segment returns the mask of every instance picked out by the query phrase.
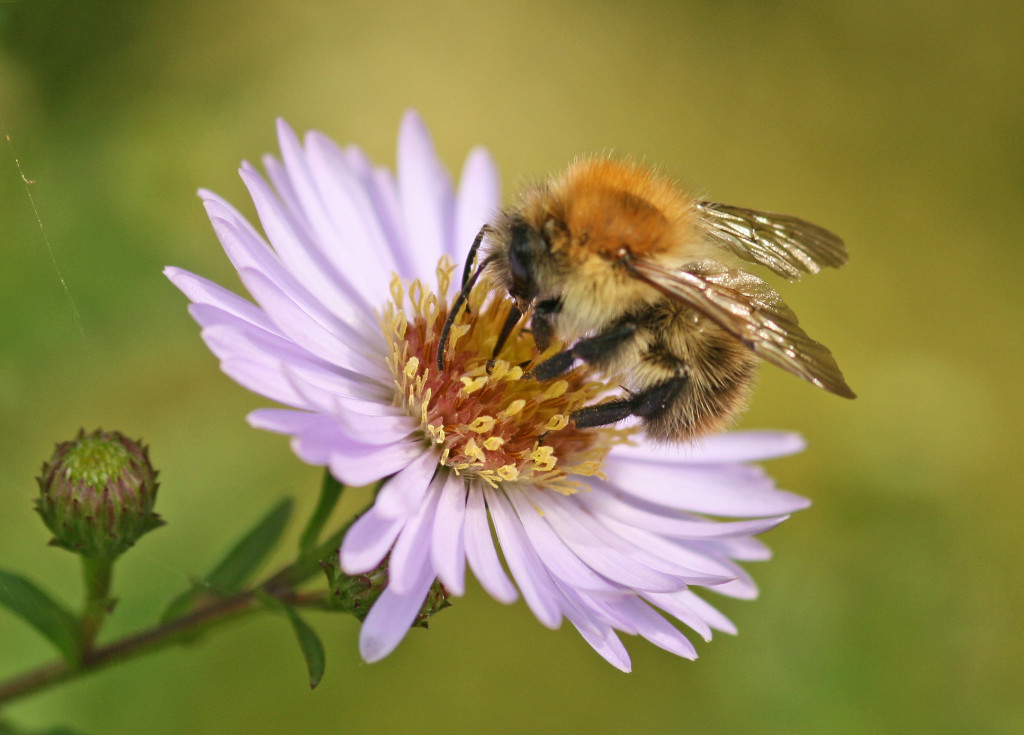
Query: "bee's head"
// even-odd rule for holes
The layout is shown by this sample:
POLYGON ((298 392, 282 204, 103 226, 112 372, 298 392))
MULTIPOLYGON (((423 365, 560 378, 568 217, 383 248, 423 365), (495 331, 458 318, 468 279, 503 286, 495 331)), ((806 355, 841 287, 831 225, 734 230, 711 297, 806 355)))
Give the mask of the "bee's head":
POLYGON ((541 218, 531 217, 521 211, 508 210, 494 225, 488 256, 492 259, 490 271, 500 286, 504 288, 524 313, 537 301, 552 297, 560 292, 563 278, 563 266, 558 251, 558 235, 565 228, 549 216, 541 218))

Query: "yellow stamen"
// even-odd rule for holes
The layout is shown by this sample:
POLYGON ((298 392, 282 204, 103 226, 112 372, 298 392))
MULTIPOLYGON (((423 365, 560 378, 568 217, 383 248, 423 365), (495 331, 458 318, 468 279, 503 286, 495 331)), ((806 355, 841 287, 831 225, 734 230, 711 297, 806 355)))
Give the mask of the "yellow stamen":
POLYGON ((419 357, 413 356, 407 360, 403 373, 403 374, 407 379, 412 380, 416 378, 419 367, 419 357))
POLYGON ((470 458, 482 463, 485 461, 486 457, 482 449, 477 444, 474 438, 470 438, 463 446, 463 453, 470 458))
MULTIPOLYGON (((486 281, 485 276, 452 326, 442 358, 443 370, 436 370, 440 330, 448 315, 448 304, 418 281, 405 284, 395 276, 390 285, 392 301, 380 311, 379 322, 390 349, 386 359, 395 384, 395 403, 418 420, 424 441, 439 449, 439 463, 450 471, 496 488, 505 483, 526 483, 565 494, 587 489, 581 477, 600 475, 603 459, 612 445, 625 441, 629 432, 610 429, 577 429, 570 418, 574 412, 598 399, 617 386, 594 381, 585 365, 557 380, 544 382, 525 378, 524 368, 542 360, 528 331, 514 330, 503 347, 503 359, 492 359, 496 338, 511 309, 511 302, 486 281)), ((443 258, 436 271, 441 293, 447 294, 454 266, 443 258)))
POLYGON ((552 470, 557 462, 557 457, 554 456, 554 447, 545 445, 537 447, 530 455, 530 458, 535 464, 538 471, 543 472, 548 472, 552 470))
POLYGON ((562 414, 556 414, 551 416, 544 428, 545 432, 559 431, 565 428, 569 422, 568 417, 562 414))
POLYGON ((497 469, 496 473, 502 480, 509 481, 513 481, 519 478, 519 470, 513 465, 505 465, 497 469))
POLYGON ((568 382, 564 380, 559 380, 547 387, 547 388, 541 396, 540 400, 544 401, 558 398, 565 394, 565 393, 568 388, 568 382))
POLYGON ((493 416, 479 416, 467 427, 472 431, 478 433, 483 433, 490 432, 494 427, 496 422, 493 416))
POLYGON ((483 442, 484 447, 489 451, 497 451, 504 445, 504 439, 499 436, 491 436, 483 442))
POLYGON ((462 392, 467 396, 483 388, 488 383, 488 378, 485 376, 473 379, 464 376, 460 378, 460 380, 464 386, 462 392))
POLYGON ((499 381, 508 373, 510 367, 508 362, 503 360, 496 360, 492 368, 490 375, 490 380, 499 381))
POLYGON ((516 399, 509 404, 505 409, 501 411, 499 415, 503 418, 510 418, 520 413, 526 404, 526 401, 522 399, 516 399))

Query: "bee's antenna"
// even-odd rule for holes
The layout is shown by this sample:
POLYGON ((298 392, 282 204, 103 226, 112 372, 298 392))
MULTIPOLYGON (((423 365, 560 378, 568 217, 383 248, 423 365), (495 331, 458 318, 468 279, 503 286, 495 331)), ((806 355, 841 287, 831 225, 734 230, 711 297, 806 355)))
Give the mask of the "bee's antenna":
POLYGON ((462 278, 462 288, 464 289, 471 276, 477 253, 483 241, 484 236, 494 230, 488 225, 484 225, 475 237, 467 256, 462 278))
POLYGON ((485 259, 474 271, 474 265, 477 253, 485 235, 493 230, 490 226, 484 225, 475 238, 467 257, 466 263, 464 268, 461 289, 452 306, 441 331, 436 357, 438 370, 444 371, 443 355, 451 329, 463 305, 467 302, 469 294, 482 272, 490 262, 490 258, 485 259))

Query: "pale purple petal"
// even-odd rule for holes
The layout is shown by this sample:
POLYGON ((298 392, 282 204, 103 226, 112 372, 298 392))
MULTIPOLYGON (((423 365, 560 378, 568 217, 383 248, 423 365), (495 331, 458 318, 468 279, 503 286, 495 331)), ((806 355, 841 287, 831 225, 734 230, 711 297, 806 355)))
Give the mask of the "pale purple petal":
MULTIPOLYGON (((398 269, 398 273, 406 278, 421 277, 426 274, 414 272, 408 253, 408 248, 404 240, 401 208, 398 202, 397 186, 390 171, 385 168, 375 168, 372 163, 358 146, 351 145, 343 149, 338 149, 341 157, 347 165, 350 172, 357 178, 365 193, 369 204, 368 215, 372 214, 375 224, 379 226, 386 245, 398 269)), ((332 141, 324 138, 325 145, 333 145, 332 141)))
POLYGON ((504 604, 510 604, 518 600, 518 594, 503 569, 494 546, 482 487, 471 487, 466 504, 465 540, 467 561, 470 568, 483 587, 493 597, 504 604))
POLYGON ((584 639, 599 655, 615 667, 625 673, 631 673, 631 661, 625 648, 621 641, 610 626, 602 626, 598 632, 592 632, 570 619, 573 624, 584 639))
POLYGON ((346 437, 335 444, 332 448, 329 460, 329 466, 333 475, 341 482, 355 487, 362 486, 397 473, 426 452, 421 441, 413 441, 387 446, 373 446, 350 440, 346 437))
POLYGON ((339 422, 348 435, 367 444, 376 445, 386 445, 409 440, 414 432, 419 430, 419 423, 407 415, 366 415, 353 411, 352 401, 344 401, 338 414, 339 422))
MULTIPOLYGON (((269 366, 251 360, 232 358, 225 358, 220 361, 221 370, 229 377, 243 387, 276 402, 302 409, 311 408, 303 396, 295 391, 291 383, 278 367, 269 366)), ((211 351, 216 352, 215 343, 211 345, 211 340, 207 338, 207 344, 211 346, 211 351)))
POLYGON ((405 519, 391 519, 383 518, 372 509, 359 517, 345 535, 339 553, 339 563, 342 570, 349 575, 366 573, 373 570, 382 562, 397 538, 405 523, 405 519))
POLYGON ((218 200, 208 199, 205 204, 216 232, 226 252, 241 275, 250 272, 258 273, 314 320, 330 329, 337 329, 354 347, 364 352, 380 353, 384 343, 378 330, 370 331, 367 325, 375 323, 372 314, 366 317, 346 319, 337 315, 341 313, 350 313, 351 309, 345 306, 346 299, 337 292, 332 300, 336 309, 332 311, 319 302, 285 265, 244 219, 231 219, 222 211, 227 207, 218 200))
POLYGON ((236 269, 248 268, 261 271, 281 281, 292 280, 277 256, 261 236, 243 219, 236 217, 233 210, 228 211, 228 206, 218 199, 210 198, 203 201, 212 226, 224 251, 236 269))
POLYGON ((638 634, 652 643, 678 656, 692 660, 697 658, 697 653, 690 641, 666 620, 637 597, 629 597, 617 601, 616 606, 620 608, 638 628, 638 634))
POLYGON ((334 425, 334 418, 318 413, 281 409, 264 408, 251 411, 247 418, 252 427, 287 435, 302 434, 317 430, 325 425, 334 425))
POLYGON ((553 629, 559 627, 561 620, 560 595, 544 565, 528 542, 521 525, 504 494, 485 487, 484 492, 499 541, 509 568, 528 606, 542 624, 553 629))
POLYGON ((754 517, 786 514, 808 507, 809 501, 797 495, 776 489, 770 478, 758 467, 728 464, 692 466, 679 466, 664 462, 641 461, 609 456, 603 467, 610 483, 638 498, 663 505, 670 508, 730 517, 754 517))
MULTIPOLYGON (((261 159, 274 192, 283 204, 286 220, 294 232, 319 250, 321 249, 306 227, 301 217, 301 206, 298 195, 293 186, 287 169, 280 160, 269 154, 265 154, 261 159)), ((329 257, 324 252, 317 257, 329 257)))
MULTIPOLYGON (((221 369, 234 380, 251 390, 274 400, 297 408, 314 409, 323 404, 323 400, 311 402, 310 397, 313 393, 313 386, 303 384, 300 391, 296 389, 296 383, 289 374, 288 369, 284 363, 275 363, 265 354, 255 353, 250 357, 249 352, 243 349, 245 343, 238 340, 238 334, 230 330, 211 328, 201 334, 211 351, 221 357, 221 369)), ((335 379, 341 380, 340 376, 335 379)))
POLYGON ((488 152, 482 148, 474 148, 466 159, 460 178, 456 204, 456 223, 454 239, 448 243, 446 251, 456 264, 463 262, 474 239, 482 227, 493 219, 500 203, 500 179, 496 165, 488 152))
POLYGON ((432 563, 442 584, 452 595, 461 596, 465 593, 465 572, 466 562, 465 527, 467 496, 465 480, 453 474, 448 474, 440 495, 430 544, 432 563))
POLYGON ((740 570, 740 574, 738 574, 736 579, 721 585, 709 587, 709 590, 721 595, 737 599, 752 600, 757 598, 759 593, 758 587, 751 577, 747 573, 740 570))
POLYGON ((380 388, 385 384, 353 370, 330 364, 284 336, 240 320, 224 311, 202 304, 190 306, 190 313, 204 327, 202 335, 210 348, 221 359, 236 358, 252 360, 271 366, 301 372, 308 383, 314 383, 319 388, 334 394, 351 396, 353 391, 362 396, 373 386, 380 388))
POLYGON ((712 631, 708 623, 690 608, 684 601, 681 592, 674 593, 641 593, 641 597, 692 629, 706 641, 710 641, 712 637, 712 631))
POLYGON ((559 601, 564 615, 571 620, 576 627, 582 630, 589 626, 596 631, 602 626, 608 625, 621 632, 631 635, 637 633, 631 621, 616 613, 613 607, 616 602, 626 596, 633 596, 633 592, 627 588, 621 588, 613 594, 594 594, 590 592, 556 582, 560 598, 559 601))
MULTIPOLYGON (((362 156, 341 150, 335 143, 319 133, 313 132, 307 135, 307 149, 310 161, 320 172, 319 179, 325 195, 334 203, 341 202, 345 205, 331 210, 338 227, 346 232, 346 238, 355 242, 362 242, 365 256, 376 260, 375 269, 388 278, 393 271, 407 279, 424 276, 411 263, 409 252, 397 237, 401 221, 384 207, 368 162, 362 156)), ((378 289, 387 286, 383 284, 374 284, 378 289)))
POLYGON ((766 544, 758 539, 746 537, 728 538, 714 541, 714 548, 720 553, 739 561, 768 561, 772 556, 772 552, 766 544))
MULTIPOLYGON (((402 211, 397 182, 392 171, 383 167, 373 167, 366 182, 368 190, 375 195, 375 204, 380 214, 382 221, 394 223, 394 230, 391 234, 392 248, 394 252, 402 251, 404 255, 410 248, 406 239, 402 211)), ((426 274, 417 274, 421 276, 426 274)))
POLYGON ((645 534, 637 529, 630 530, 629 536, 618 536, 606 525, 600 523, 580 508, 567 507, 572 501, 560 503, 538 492, 534 499, 552 525, 571 548, 600 573, 628 588, 666 592, 680 589, 689 584, 716 584, 731 579, 732 575, 725 575, 699 568, 695 569, 675 559, 650 552, 645 534))
POLYGON ((591 513, 602 518, 602 523, 615 522, 643 529, 666 536, 683 539, 717 539, 748 536, 762 533, 773 528, 788 518, 788 515, 745 521, 720 522, 697 516, 689 515, 651 504, 639 502, 628 503, 621 495, 617 497, 602 484, 595 483, 591 492, 579 494, 578 499, 591 513))
POLYGON ((374 319, 373 310, 365 292, 356 285, 318 245, 270 190, 266 182, 255 171, 243 169, 241 174, 250 192, 268 237, 275 250, 296 277, 326 308, 330 308, 340 317, 350 322, 374 319))
POLYGON ((789 455, 803 451, 807 445, 802 437, 796 433, 773 431, 736 431, 706 437, 695 442, 683 444, 669 444, 649 442, 638 444, 617 446, 611 454, 615 457, 678 464, 698 464, 741 463, 765 460, 789 455))
POLYGON ((322 251, 333 259, 339 271, 345 272, 349 267, 371 279, 371 293, 382 294, 380 289, 394 268, 392 264, 382 263, 378 257, 380 253, 368 254, 365 241, 347 239, 348 232, 338 232, 338 221, 332 213, 335 207, 348 208, 349 202, 332 198, 328 207, 310 163, 295 134, 283 121, 279 121, 278 130, 283 160, 300 207, 311 234, 320 243, 322 251))
POLYGON ((276 331, 267 315, 255 305, 230 291, 204 278, 178 268, 167 266, 163 272, 186 296, 193 304, 208 305, 235 316, 241 320, 267 330, 276 331))
MULTIPOLYGON (((349 437, 342 431, 335 417, 323 414, 315 414, 322 420, 315 422, 310 422, 300 430, 280 433, 291 433, 293 437, 291 444, 292 449, 300 459, 315 466, 324 466, 329 465, 332 452, 337 445, 350 441, 349 437)), ((249 420, 255 427, 274 431, 273 426, 265 426, 260 423, 258 412, 254 411, 247 416, 249 420)))
MULTIPOLYGON (((372 302, 373 294, 387 293, 387 285, 399 265, 392 259, 390 249, 383 246, 380 228, 372 226, 373 216, 365 210, 369 203, 364 194, 360 196, 353 192, 354 182, 345 170, 337 170, 333 176, 326 173, 326 163, 320 155, 325 151, 314 151, 306 160, 314 169, 312 174, 317 177, 318 197, 330 199, 330 208, 323 209, 313 204, 315 220, 311 224, 319 237, 326 237, 320 233, 327 232, 324 248, 334 267, 341 272, 354 272, 362 275, 362 282, 352 284, 372 302)), ((307 214, 313 210, 305 206, 307 214)))
POLYGON ((324 325, 259 271, 243 267, 238 274, 249 291, 271 317, 283 333, 318 357, 357 373, 361 373, 381 382, 388 379, 385 365, 362 354, 359 335, 338 322, 332 327, 324 325))
MULTIPOLYGON (((548 572, 562 583, 576 589, 608 593, 616 592, 616 586, 600 575, 606 573, 597 565, 589 565, 573 554, 563 539, 548 523, 538 507, 534 503, 532 496, 541 493, 531 493, 529 498, 525 492, 512 492, 505 495, 512 505, 531 545, 537 552, 548 572)), ((680 584, 673 584, 669 589, 678 589, 680 584)), ((616 582, 620 581, 612 578, 616 582)))
POLYGON ((566 604, 564 610, 565 615, 581 635, 593 649, 607 661, 620 670, 627 673, 631 671, 631 663, 630 658, 624 646, 610 625, 594 621, 578 608, 570 604, 566 604))
POLYGON ((712 629, 734 635, 737 631, 734 624, 714 607, 690 590, 674 593, 692 610, 704 620, 712 629))
MULTIPOLYGON (((718 586, 735 578, 737 574, 735 566, 719 558, 693 549, 684 542, 664 537, 637 529, 630 529, 628 538, 631 544, 645 553, 648 559, 660 559, 665 567, 678 570, 680 576, 688 585, 718 586)), ((654 591, 672 591, 663 589, 645 588, 654 591)), ((610 534, 614 526, 608 524, 610 534)), ((677 585, 675 589, 679 589, 683 585, 677 585)))
POLYGON ((407 522, 400 533, 389 558, 389 586, 398 594, 405 594, 414 588, 424 562, 431 569, 432 575, 436 577, 436 572, 430 562, 430 548, 440 487, 444 482, 443 477, 432 481, 424 500, 416 512, 407 522))
POLYGON ((431 273, 436 267, 438 260, 449 248, 446 243, 452 241, 454 224, 454 195, 449 177, 437 159, 429 133, 418 114, 410 110, 403 118, 399 135, 397 159, 399 198, 406 227, 405 232, 408 253, 413 259, 415 272, 421 274, 431 273))
POLYGON ((374 507, 382 517, 389 518, 409 517, 417 512, 427 495, 428 486, 437 471, 438 455, 436 451, 426 450, 383 486, 378 494, 374 507))
POLYGON ((421 568, 413 586, 407 594, 399 595, 389 588, 385 589, 367 615, 360 632, 360 656, 369 663, 376 662, 390 654, 405 636, 423 605, 434 578, 432 571, 427 563, 428 556, 423 556, 421 568))
POLYGON ((331 421, 320 426, 312 427, 303 432, 295 434, 290 444, 291 448, 302 461, 315 466, 328 466, 335 444, 349 441, 348 437, 340 429, 335 422, 331 421))
MULTIPOLYGON (((290 405, 332 411, 339 406, 343 407, 362 398, 383 397, 385 393, 382 384, 357 373, 337 366, 331 369, 302 348, 282 338, 249 325, 240 327, 221 325, 208 327, 202 331, 202 337, 212 352, 220 358, 222 369, 233 377, 232 365, 239 362, 251 364, 267 374, 267 379, 277 392, 272 394, 261 390, 256 391, 290 405)), ((196 312, 204 307, 194 305, 196 312)))
POLYGON ((374 305, 380 301, 380 284, 390 276, 376 264, 376 258, 367 261, 368 265, 363 269, 364 259, 373 255, 355 245, 355 253, 349 252, 350 248, 343 249, 325 248, 311 232, 303 214, 299 196, 292 183, 288 169, 272 156, 265 156, 263 160, 270 180, 285 206, 284 216, 291 230, 299 241, 317 249, 317 259, 325 262, 325 278, 337 283, 339 292, 345 301, 360 308, 372 323, 374 305))
POLYGON ((425 448, 421 442, 414 441, 382 446, 367 445, 354 440, 346 434, 335 417, 322 414, 280 409, 260 409, 250 413, 248 419, 254 427, 294 436, 293 448, 302 459, 314 465, 331 465, 332 471, 339 481, 352 486, 361 486, 385 476, 402 471, 413 464, 416 468, 429 467, 431 474, 436 464, 436 456, 425 448), (365 458, 366 463, 358 461, 365 458))

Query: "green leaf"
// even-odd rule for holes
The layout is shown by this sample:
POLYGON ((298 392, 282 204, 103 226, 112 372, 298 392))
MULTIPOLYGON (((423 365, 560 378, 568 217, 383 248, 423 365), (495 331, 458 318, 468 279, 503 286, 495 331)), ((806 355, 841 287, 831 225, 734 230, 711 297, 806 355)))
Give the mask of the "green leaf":
POLYGON ((292 607, 286 606, 285 611, 296 634, 302 653, 307 665, 311 690, 317 687, 323 676, 325 669, 325 653, 323 645, 314 629, 301 619, 292 607))
POLYGON ((174 598, 166 607, 160 618, 160 623, 165 623, 180 617, 188 612, 193 606, 200 594, 200 588, 197 586, 193 586, 174 598))
POLYGON ((314 629, 310 626, 300 617, 292 606, 265 593, 257 593, 260 600, 270 607, 284 613, 288 618, 296 635, 302 654, 306 662, 311 690, 315 689, 322 679, 325 669, 325 651, 322 643, 314 629))
POLYGON ((186 613, 203 594, 229 594, 241 590, 251 575, 267 557, 280 538, 291 515, 293 504, 292 499, 284 499, 274 507, 244 536, 240 539, 208 574, 193 583, 192 587, 174 598, 169 604, 160 618, 162 623, 172 620, 186 613))
POLYGON ((251 575, 267 557, 280 538, 291 515, 293 503, 289 497, 279 503, 265 516, 240 540, 203 580, 205 584, 222 593, 229 593, 239 591, 251 575))
POLYGON ((329 470, 325 469, 318 503, 316 508, 300 538, 300 551, 305 552, 310 551, 316 544, 320 534, 341 495, 344 486, 335 479, 329 470))
POLYGON ((54 644, 68 663, 75 664, 79 661, 79 647, 78 643, 79 621, 71 612, 28 579, 10 572, 0 570, 0 603, 23 619, 54 644))

